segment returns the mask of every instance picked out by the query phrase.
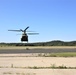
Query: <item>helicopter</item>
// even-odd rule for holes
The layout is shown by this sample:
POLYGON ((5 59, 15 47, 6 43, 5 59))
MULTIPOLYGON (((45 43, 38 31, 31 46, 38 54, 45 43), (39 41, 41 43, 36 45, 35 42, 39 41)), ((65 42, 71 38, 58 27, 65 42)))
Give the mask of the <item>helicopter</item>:
POLYGON ((23 31, 22 29, 18 30, 7 30, 10 31, 22 32, 21 42, 25 42, 23 41, 28 42, 28 35, 35 35, 40 33, 26 33, 29 32, 34 32, 32 31, 27 31, 27 30, 29 27, 30 26, 26 27, 23 31))

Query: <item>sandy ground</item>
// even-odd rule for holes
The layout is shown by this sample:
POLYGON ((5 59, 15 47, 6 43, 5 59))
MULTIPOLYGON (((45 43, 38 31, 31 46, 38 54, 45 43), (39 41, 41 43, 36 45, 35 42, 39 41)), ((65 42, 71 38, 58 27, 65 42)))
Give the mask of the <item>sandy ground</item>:
POLYGON ((0 66, 6 66, 4 67, 8 66, 6 67, 11 67, 12 63, 14 67, 30 67, 28 66, 33 67, 35 66, 40 67, 49 67, 54 64, 56 66, 60 66, 64 65, 68 67, 76 67, 76 57, 67 57, 69 58, 61 57, 0 57, 0 66))
MULTIPOLYGON (((9 55, 3 54, 5 55, 0 55, 0 75, 76 75, 76 69, 26 69, 21 67, 35 67, 33 66, 40 67, 49 67, 53 65, 58 66, 62 66, 63 65, 69 67, 76 67, 76 57, 66 57, 68 58, 63 57, 17 57, 17 55, 13 55, 11 56, 11 54, 9 55), (11 57, 13 56, 14 56, 16 57, 11 57), (12 68, 13 65, 14 68, 12 68)), ((19 56, 21 55, 22 56, 22 54, 19 54, 19 56)))
POLYGON ((76 75, 76 69, 65 69, 67 70, 63 69, 11 69, 13 68, 8 69, 4 68, 5 69, 0 69, 0 75, 76 75))

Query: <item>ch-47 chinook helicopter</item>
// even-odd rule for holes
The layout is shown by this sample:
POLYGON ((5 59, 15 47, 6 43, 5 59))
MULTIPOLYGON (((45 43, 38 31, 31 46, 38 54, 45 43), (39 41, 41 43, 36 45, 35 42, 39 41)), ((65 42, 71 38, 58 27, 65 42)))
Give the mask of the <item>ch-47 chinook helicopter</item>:
POLYGON ((25 33, 28 32, 33 32, 31 31, 26 31, 29 27, 30 26, 26 27, 23 31, 22 29, 18 30, 7 30, 9 31, 13 31, 20 32, 24 32, 22 33, 21 42, 25 41, 28 42, 28 35, 35 35, 40 33, 25 33))

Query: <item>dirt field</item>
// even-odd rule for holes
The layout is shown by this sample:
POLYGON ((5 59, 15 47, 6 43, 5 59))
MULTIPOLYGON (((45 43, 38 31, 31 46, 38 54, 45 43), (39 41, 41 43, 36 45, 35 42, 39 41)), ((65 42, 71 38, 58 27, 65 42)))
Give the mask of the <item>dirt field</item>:
POLYGON ((16 55, 9 54, 9 55, 6 54, 2 55, 4 54, 0 55, 0 75, 76 75, 76 69, 45 69, 47 68, 43 69, 45 68, 41 69, 37 69, 37 67, 48 67, 53 66, 51 67, 63 66, 63 65, 67 67, 76 67, 76 57, 65 57, 67 58, 63 57, 22 57, 22 55, 23 54, 17 54, 19 55, 14 54, 16 55), (34 67, 32 69, 28 68, 30 67, 34 67), (21 57, 17 57, 18 55, 21 56, 21 57), (16 57, 12 57, 13 56, 14 56, 16 57), (9 57, 6 57, 7 56, 9 57))
POLYGON ((10 69, 3 68, 5 69, 0 69, 0 75, 76 75, 76 69, 18 69, 8 68, 10 69))
MULTIPOLYGON (((0 75, 76 75, 76 57, 38 57, 36 56, 37 53, 32 54, 32 53, 20 53, 20 54, 18 53, 18 54, 10 54, 9 52, 7 52, 8 50, 13 49, 15 51, 15 50, 21 50, 21 49, 27 50, 27 48, 29 48, 29 49, 34 49, 35 50, 35 49, 43 49, 43 47, 0 47, 0 51, 2 51, 2 50, 5 51, 5 52, 3 52, 3 54, 0 53, 0 75), (59 67, 60 65, 62 67, 66 66, 66 67, 72 67, 72 69, 69 68, 68 69, 57 69, 55 67, 59 67), (52 67, 52 68, 47 68, 47 67, 52 67), (7 52, 6 54, 5 52, 7 52), (41 66, 42 68, 40 68, 41 66), (6 51, 5 50, 6 49, 6 51), (4 50, 3 49, 4 49, 4 50), (4 53, 5 53, 5 54, 4 53)), ((68 47, 44 47, 44 49, 59 49, 60 51, 61 49, 65 49, 66 48, 66 49, 72 50, 72 49, 75 50, 76 48, 75 46, 71 47, 68 46, 68 47)))

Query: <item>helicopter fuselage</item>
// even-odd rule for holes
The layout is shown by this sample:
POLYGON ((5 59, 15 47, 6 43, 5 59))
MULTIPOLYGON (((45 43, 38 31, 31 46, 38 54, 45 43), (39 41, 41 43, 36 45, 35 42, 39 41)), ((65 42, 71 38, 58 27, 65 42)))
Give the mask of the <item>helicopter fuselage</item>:
POLYGON ((28 43, 28 35, 24 32, 22 35, 21 39, 22 43, 23 41, 27 41, 28 43))

